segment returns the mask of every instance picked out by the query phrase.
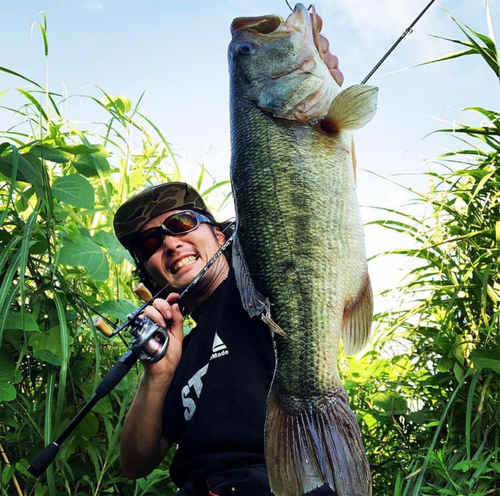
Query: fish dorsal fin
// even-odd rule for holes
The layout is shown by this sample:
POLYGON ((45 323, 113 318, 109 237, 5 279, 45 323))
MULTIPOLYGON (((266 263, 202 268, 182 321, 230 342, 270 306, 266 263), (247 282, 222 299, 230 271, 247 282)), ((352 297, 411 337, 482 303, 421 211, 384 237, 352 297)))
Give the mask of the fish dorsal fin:
POLYGON ((359 352, 366 344, 370 336, 373 314, 373 298, 370 279, 367 271, 363 279, 363 283, 357 295, 349 302, 345 305, 342 326, 342 336, 344 349, 346 353, 350 355, 359 352))
POLYGON ((338 130, 347 130, 358 129, 364 126, 372 119, 376 112, 378 88, 361 84, 357 84, 349 87, 339 93, 332 102, 326 118, 338 130))

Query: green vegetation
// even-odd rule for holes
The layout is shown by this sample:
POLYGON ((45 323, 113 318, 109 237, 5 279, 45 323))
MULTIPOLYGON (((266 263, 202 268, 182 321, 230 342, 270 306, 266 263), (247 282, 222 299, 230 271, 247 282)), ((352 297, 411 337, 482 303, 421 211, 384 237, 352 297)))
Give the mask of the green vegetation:
MULTIPOLYGON (((430 188, 429 193, 416 193, 415 203, 425 204, 427 216, 417 219, 413 212, 387 212, 387 220, 377 222, 385 229, 391 229, 410 237, 414 248, 392 252, 410 258, 416 263, 398 290, 400 301, 399 309, 378 316, 374 349, 360 360, 350 359, 347 386, 352 397, 353 409, 359 414, 373 471, 375 495, 414 496, 420 495, 479 496, 500 494, 500 364, 499 313, 500 291, 500 112, 471 107, 467 111, 481 115, 485 124, 479 127, 460 126, 437 132, 452 134, 457 140, 457 150, 437 157, 434 171, 428 173, 430 188)), ((438 61, 470 54, 480 55, 493 71, 495 79, 500 77, 499 60, 492 29, 487 37, 454 20, 467 38, 463 41, 448 40, 466 46, 464 50, 442 58, 438 61)))
MULTIPOLYGON (((0 67, 1 73, 9 75, 14 84, 29 85, 1 93, 2 101, 21 101, 16 108, 0 107, 6 119, 13 117, 16 125, 0 133, 0 275, 0 444, 5 454, 2 458, 1 494, 73 495, 173 493, 165 464, 147 479, 133 483, 121 476, 118 460, 118 442, 121 423, 134 391, 140 367, 135 367, 110 396, 100 401, 61 449, 55 463, 38 482, 26 472, 26 465, 42 448, 58 436, 93 393, 102 376, 127 350, 118 337, 111 341, 100 335, 92 325, 97 314, 121 323, 139 303, 133 291, 130 257, 115 239, 111 224, 114 211, 130 195, 148 185, 182 178, 169 144, 159 130, 139 110, 140 100, 133 106, 128 98, 99 91, 99 96, 75 96, 93 109, 100 122, 78 126, 63 114, 68 99, 8 68, 0 67)), ((208 194, 208 203, 218 210, 228 193, 216 204, 215 192, 222 189, 201 169, 197 187, 208 194)), ((40 26, 47 55, 46 19, 40 26)))
MULTIPOLYGON (((113 237, 111 219, 116 207, 134 192, 150 184, 182 178, 169 144, 152 122, 129 99, 99 91, 98 96, 79 96, 96 112, 98 124, 77 125, 63 114, 66 98, 6 67, 0 70, 23 88, 0 92, 1 101, 21 99, 15 108, 0 107, 3 114, 15 117, 15 126, 0 132, 0 332, 0 494, 5 495, 174 494, 165 463, 146 479, 132 483, 121 476, 117 458, 120 426, 133 393, 140 368, 136 367, 108 398, 102 400, 62 448, 54 464, 38 482, 25 471, 29 460, 46 444, 55 439, 91 395, 102 376, 125 351, 124 343, 105 339, 94 330, 93 318, 100 314, 120 323, 138 303, 133 293, 130 258, 113 237)), ((460 495, 476 496, 500 494, 500 343, 499 338, 500 172, 500 112, 473 107, 469 111, 484 116, 485 125, 438 131, 455 135, 460 147, 439 157, 435 171, 429 172, 430 192, 417 194, 417 201, 427 205, 428 216, 418 219, 410 212, 387 212, 387 219, 377 224, 410 236, 414 247, 396 252, 417 261, 399 290, 402 305, 394 312, 378 315, 373 348, 361 357, 345 359, 349 372, 345 384, 361 423, 374 477, 375 496, 460 495)), ((455 21, 463 32, 465 41, 449 40, 464 46, 464 50, 447 58, 473 54, 481 56, 499 79, 499 59, 492 32, 486 37, 455 21)), ((219 192, 219 204, 212 194, 229 189, 201 171, 197 187, 209 195, 208 201, 216 211, 228 196, 219 192)), ((39 27, 49 56, 46 19, 39 27)))

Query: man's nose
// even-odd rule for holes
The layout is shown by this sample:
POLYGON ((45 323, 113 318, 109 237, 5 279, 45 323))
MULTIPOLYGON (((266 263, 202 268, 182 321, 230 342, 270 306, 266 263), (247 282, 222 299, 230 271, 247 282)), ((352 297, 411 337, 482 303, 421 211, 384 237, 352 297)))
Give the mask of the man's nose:
POLYGON ((167 234, 164 235, 163 243, 163 247, 169 251, 173 251, 182 246, 182 241, 180 237, 178 236, 174 236, 167 234))

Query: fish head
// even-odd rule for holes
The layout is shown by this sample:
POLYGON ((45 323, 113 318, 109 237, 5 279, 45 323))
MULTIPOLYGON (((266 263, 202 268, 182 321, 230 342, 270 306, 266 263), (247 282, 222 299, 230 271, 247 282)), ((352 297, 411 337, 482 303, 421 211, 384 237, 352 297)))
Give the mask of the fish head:
POLYGON ((228 53, 232 97, 242 99, 275 117, 302 122, 306 122, 326 114, 333 99, 338 91, 338 86, 330 74, 317 49, 314 40, 313 26, 308 10, 301 4, 297 4, 292 14, 285 20, 277 15, 237 18, 233 21, 231 27, 232 39, 229 46, 228 53))

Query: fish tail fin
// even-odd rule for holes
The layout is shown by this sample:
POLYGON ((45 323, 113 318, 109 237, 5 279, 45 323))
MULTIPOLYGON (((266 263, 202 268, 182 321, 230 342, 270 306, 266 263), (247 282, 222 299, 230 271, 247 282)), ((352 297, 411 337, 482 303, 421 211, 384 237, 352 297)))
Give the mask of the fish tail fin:
POLYGON ((368 496, 372 494, 370 469, 365 454, 358 423, 349 406, 347 394, 342 387, 317 408, 303 403, 299 406, 287 407, 280 401, 278 395, 271 390, 268 400, 266 426, 266 458, 271 490, 277 496, 300 496, 326 483, 337 492, 338 496, 368 496))

